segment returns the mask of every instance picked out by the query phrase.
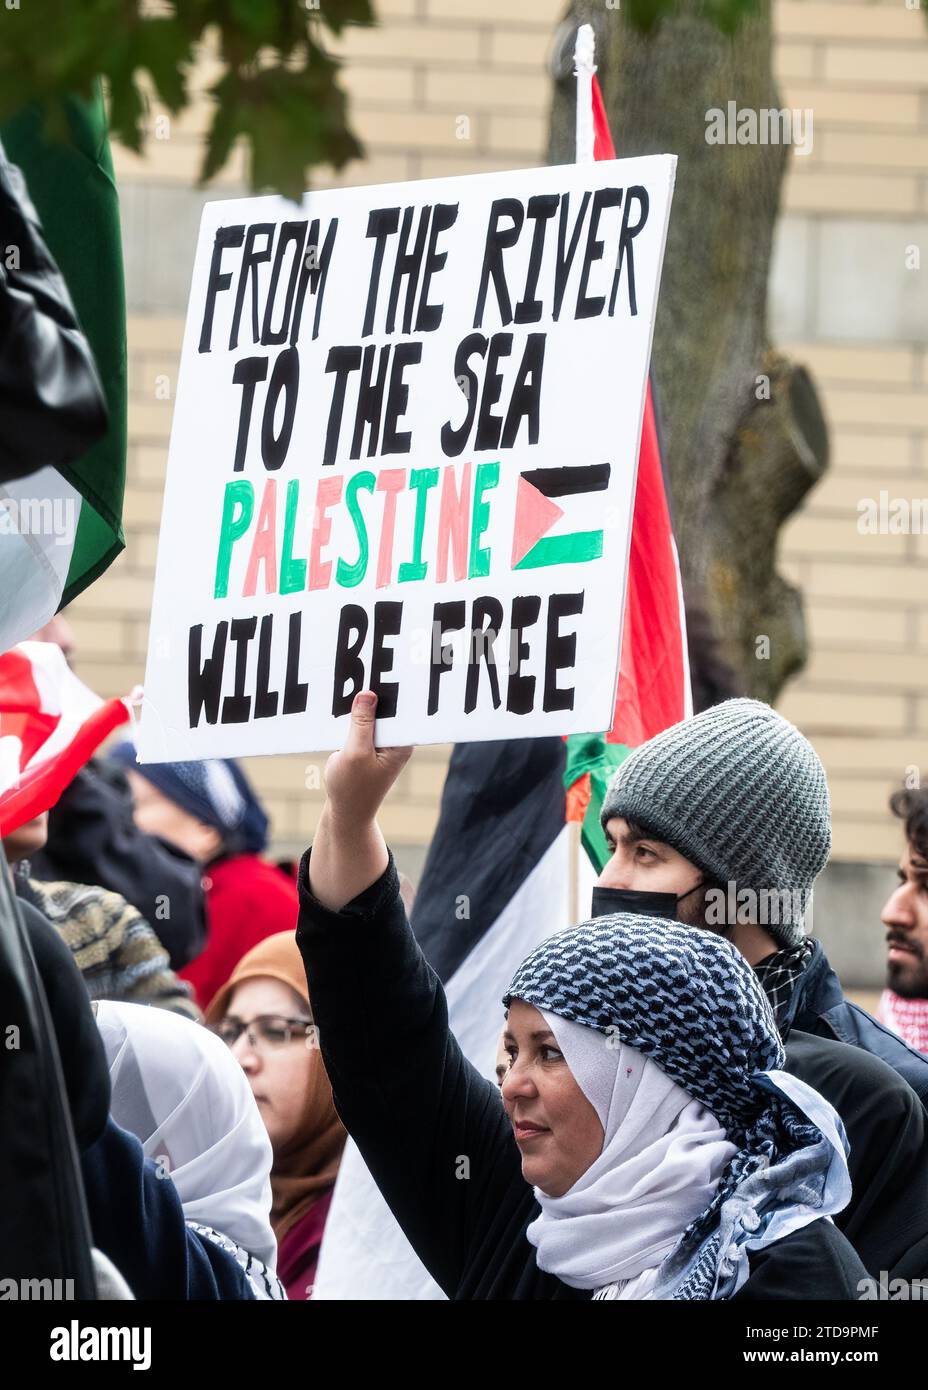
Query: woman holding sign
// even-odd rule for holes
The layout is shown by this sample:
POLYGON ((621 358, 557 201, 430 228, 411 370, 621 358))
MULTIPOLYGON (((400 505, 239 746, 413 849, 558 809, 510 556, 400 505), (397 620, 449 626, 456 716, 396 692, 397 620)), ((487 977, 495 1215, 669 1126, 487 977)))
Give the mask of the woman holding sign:
POLYGON ((375 820, 378 810, 411 750, 374 748, 375 696, 364 692, 354 702, 349 739, 327 764, 327 799, 313 845, 301 864, 298 940, 309 980, 312 1009, 339 1113, 414 1249, 448 1296, 457 1299, 854 1299, 866 1272, 850 1245, 827 1217, 842 1209, 851 1195, 840 1121, 819 1094, 782 1072, 783 1053, 768 1005, 749 966, 733 947, 715 934, 624 912, 558 934, 534 949, 505 993, 508 1068, 500 1092, 467 1061, 449 1030, 444 993, 408 928, 393 860, 375 820))

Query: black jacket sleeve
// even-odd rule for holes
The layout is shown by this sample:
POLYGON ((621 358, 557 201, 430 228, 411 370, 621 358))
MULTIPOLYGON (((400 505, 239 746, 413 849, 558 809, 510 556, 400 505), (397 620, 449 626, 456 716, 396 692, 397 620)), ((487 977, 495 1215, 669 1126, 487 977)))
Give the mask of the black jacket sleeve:
POLYGON ((857 1301, 870 1282, 867 1272, 849 1242, 827 1218, 820 1218, 749 1257, 750 1276, 732 1301, 857 1301))
POLYGON ((793 1028, 786 1043, 786 1068, 813 1087, 831 1103, 844 1123, 850 1146, 848 1161, 853 1190, 850 1204, 835 1217, 835 1224, 846 1235, 872 1276, 879 1279, 883 1270, 893 1277, 921 1278, 928 1276, 928 1131, 924 1109, 915 1093, 896 1071, 885 1062, 858 1047, 801 1032, 793 1028))
POLYGON ((243 1270, 234 1257, 187 1227, 180 1199, 171 1179, 145 1158, 140 1142, 110 1119, 102 1137, 82 1155, 82 1171, 94 1245, 110 1258, 138 1300, 253 1300, 255 1296, 243 1270))
POLYGON ((300 912, 297 939, 304 961, 313 1013, 338 1112, 404 1232, 430 1273, 449 1296, 453 1298, 472 1256, 514 1183, 525 1189, 519 1156, 498 1090, 469 1063, 449 1029, 446 999, 438 978, 426 962, 408 924, 392 856, 383 876, 339 913, 328 911, 309 892, 309 850, 299 867, 300 912))
POLYGON ((106 408, 92 353, 79 327, 67 287, 47 248, 20 170, 8 161, 0 145, 0 307, 0 482, 26 476, 45 464, 67 464, 80 457, 106 432, 106 408))
POLYGON ((30 858, 30 872, 35 878, 101 886, 126 898, 148 922, 169 955, 171 968, 177 972, 201 952, 206 942, 205 912, 200 867, 190 857, 138 829, 133 820, 131 792, 122 770, 97 760, 82 768, 50 813, 46 848, 30 858))

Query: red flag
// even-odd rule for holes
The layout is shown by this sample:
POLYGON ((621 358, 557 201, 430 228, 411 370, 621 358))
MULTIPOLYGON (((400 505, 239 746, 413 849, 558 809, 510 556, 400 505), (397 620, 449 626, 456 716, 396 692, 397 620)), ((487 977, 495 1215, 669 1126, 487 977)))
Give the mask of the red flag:
POLYGON ((72 673, 61 650, 52 643, 24 642, 0 656, 0 836, 5 836, 52 807, 74 777, 112 730, 130 719, 129 703, 119 698, 103 702, 72 673))
POLYGON ((598 80, 594 73, 592 80, 592 99, 594 134, 594 160, 608 160, 617 158, 609 127, 604 102, 598 80))
MULTIPOLYGON (((608 741, 636 746, 691 713, 684 612, 678 562, 672 530, 649 379, 647 386, 634 508, 623 641, 615 714, 608 741)), ((593 76, 594 159, 616 158, 599 82, 593 76)))
MULTIPOLYGON (((598 802, 612 772, 628 751, 691 713, 691 705, 684 611, 678 559, 670 519, 651 391, 650 380, 647 386, 640 446, 617 694, 612 727, 605 737, 606 749, 598 738, 575 737, 568 740, 568 819, 584 820, 584 841, 595 862, 603 858, 605 844, 598 832, 598 802)), ((594 74, 592 85, 595 160, 616 158, 599 83, 594 74)))

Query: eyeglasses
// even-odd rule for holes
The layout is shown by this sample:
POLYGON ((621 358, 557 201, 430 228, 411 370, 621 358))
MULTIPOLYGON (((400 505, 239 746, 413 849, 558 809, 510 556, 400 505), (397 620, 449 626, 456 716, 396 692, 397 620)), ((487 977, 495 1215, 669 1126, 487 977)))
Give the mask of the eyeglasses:
POLYGON ((303 1040, 310 1046, 315 1035, 314 1024, 308 1019, 271 1015, 261 1015, 247 1022, 230 1015, 225 1017, 212 1031, 231 1049, 245 1032, 252 1048, 259 1051, 275 1050, 286 1046, 295 1040, 303 1040))

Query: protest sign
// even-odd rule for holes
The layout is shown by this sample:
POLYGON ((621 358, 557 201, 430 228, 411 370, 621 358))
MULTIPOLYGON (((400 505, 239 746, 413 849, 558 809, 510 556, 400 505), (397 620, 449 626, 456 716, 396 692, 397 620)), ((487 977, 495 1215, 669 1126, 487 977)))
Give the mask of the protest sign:
POLYGON ((169 452, 139 746, 141 761, 318 750, 341 746, 353 694, 367 686, 379 692, 377 741, 386 745, 602 731, 612 720, 642 406, 675 165, 671 155, 646 158, 308 194, 301 207, 276 197, 210 203, 204 210, 196 253, 169 452))

